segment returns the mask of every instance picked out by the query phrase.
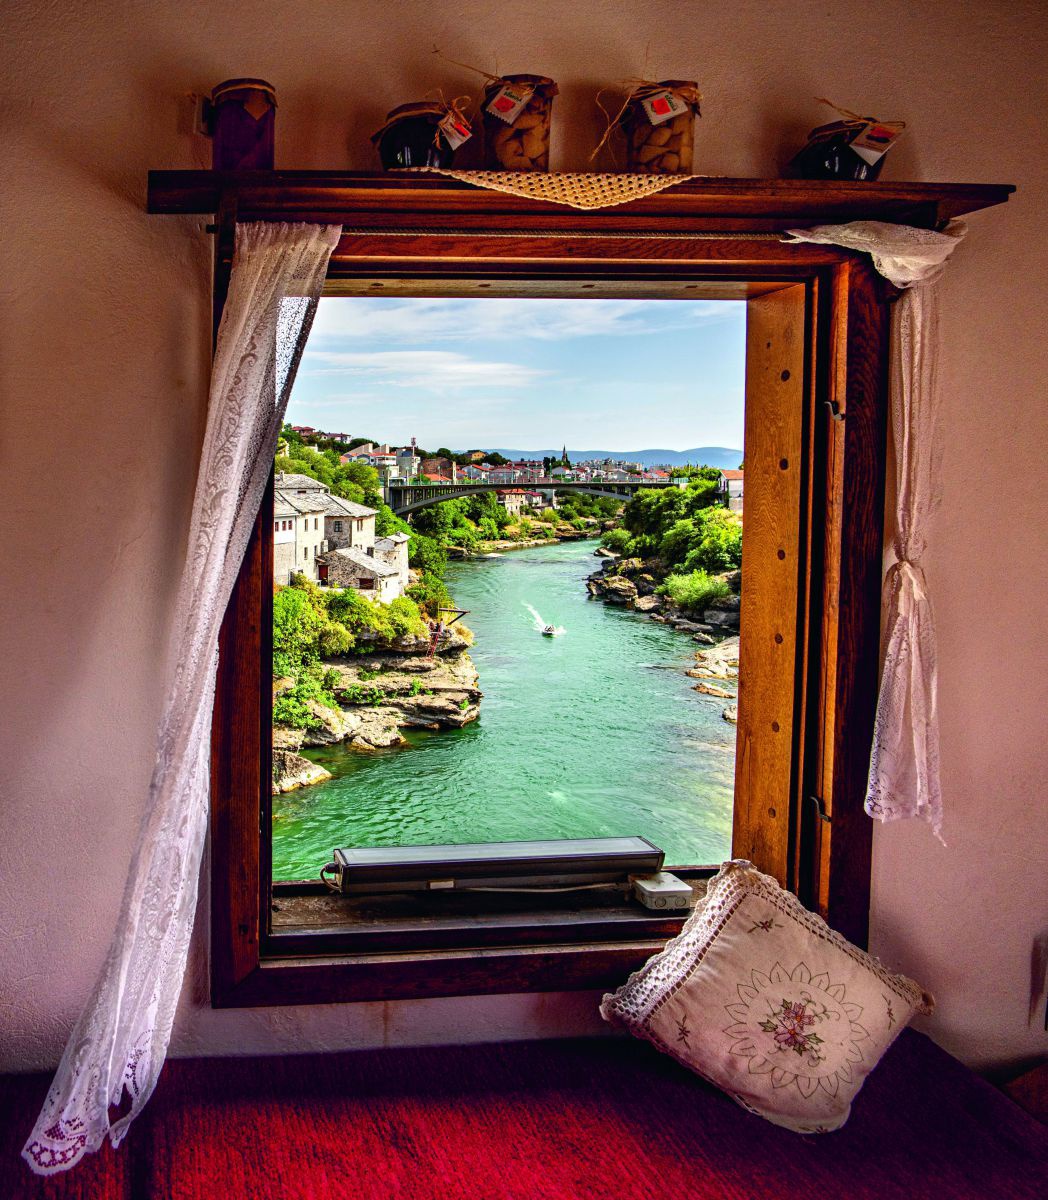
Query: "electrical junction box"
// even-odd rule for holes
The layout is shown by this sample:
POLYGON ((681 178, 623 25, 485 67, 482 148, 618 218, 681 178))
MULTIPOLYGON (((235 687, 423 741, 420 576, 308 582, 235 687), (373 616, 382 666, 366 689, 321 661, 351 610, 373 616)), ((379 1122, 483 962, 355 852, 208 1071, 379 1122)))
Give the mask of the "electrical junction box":
POLYGON ((693 890, 688 884, 671 873, 661 871, 653 875, 636 877, 632 881, 635 898, 644 906, 653 910, 684 910, 692 907, 694 900, 693 890))

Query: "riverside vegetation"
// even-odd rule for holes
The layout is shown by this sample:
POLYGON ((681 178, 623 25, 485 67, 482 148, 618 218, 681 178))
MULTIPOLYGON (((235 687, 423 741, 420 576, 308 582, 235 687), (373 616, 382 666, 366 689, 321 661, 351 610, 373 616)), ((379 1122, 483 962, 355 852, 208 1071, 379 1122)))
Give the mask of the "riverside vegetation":
POLYGON ((720 506, 717 490, 718 470, 702 467, 695 469, 686 488, 638 492, 623 508, 619 523, 604 532, 598 554, 606 558, 602 568, 586 580, 590 594, 607 602, 624 606, 687 633, 708 649, 700 650, 688 674, 700 680, 694 689, 708 695, 732 701, 722 710, 724 719, 733 723, 737 717, 736 692, 710 681, 737 681, 743 527, 741 517, 720 506))

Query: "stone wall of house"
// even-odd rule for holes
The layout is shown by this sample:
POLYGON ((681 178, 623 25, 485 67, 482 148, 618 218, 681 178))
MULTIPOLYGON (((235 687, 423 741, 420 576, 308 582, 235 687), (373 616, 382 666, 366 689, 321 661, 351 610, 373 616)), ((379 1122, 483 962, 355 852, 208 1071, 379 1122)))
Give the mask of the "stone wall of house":
POLYGON ((295 543, 290 541, 274 543, 273 552, 273 574, 275 583, 282 586, 288 583, 292 572, 299 569, 295 559, 295 543))

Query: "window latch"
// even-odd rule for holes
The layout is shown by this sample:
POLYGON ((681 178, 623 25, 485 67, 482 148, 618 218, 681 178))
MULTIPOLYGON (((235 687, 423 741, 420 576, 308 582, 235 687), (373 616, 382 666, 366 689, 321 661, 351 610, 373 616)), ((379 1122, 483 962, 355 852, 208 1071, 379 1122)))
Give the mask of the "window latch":
POLYGON ((826 823, 831 823, 832 817, 827 813, 825 803, 823 799, 811 794, 808 798, 814 803, 820 821, 826 823))

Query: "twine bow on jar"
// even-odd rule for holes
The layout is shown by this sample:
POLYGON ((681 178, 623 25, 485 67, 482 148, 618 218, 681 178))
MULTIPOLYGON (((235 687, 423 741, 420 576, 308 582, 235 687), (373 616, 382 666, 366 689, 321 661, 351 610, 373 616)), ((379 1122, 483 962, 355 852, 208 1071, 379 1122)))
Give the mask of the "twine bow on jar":
MULTIPOLYGON (((670 94, 682 103, 687 111, 680 116, 687 116, 690 124, 696 115, 701 116, 701 104, 702 96, 695 82, 683 80, 652 81, 647 79, 636 78, 624 80, 620 86, 626 93, 622 105, 614 116, 610 116, 601 99, 607 89, 598 92, 596 102, 608 122, 603 134, 590 156, 590 160, 594 160, 607 143, 613 131, 618 127, 631 124, 630 112, 638 110, 645 101, 660 95, 670 94)), ((690 171, 692 152, 690 136, 686 148, 682 138, 675 154, 678 161, 672 168, 652 168, 635 161, 635 146, 630 145, 630 160, 627 169, 639 169, 646 173, 653 170, 671 173, 675 171, 690 171)))

